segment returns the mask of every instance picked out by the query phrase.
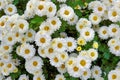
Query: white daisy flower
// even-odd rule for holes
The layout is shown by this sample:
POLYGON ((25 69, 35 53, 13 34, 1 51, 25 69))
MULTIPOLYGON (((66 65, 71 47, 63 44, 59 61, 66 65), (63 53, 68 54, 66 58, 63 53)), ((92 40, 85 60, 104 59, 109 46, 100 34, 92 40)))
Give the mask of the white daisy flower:
POLYGON ((9 17, 10 16, 2 16, 0 19, 0 30, 4 30, 6 27, 6 22, 8 21, 9 17))
POLYGON ((58 12, 58 14, 63 20, 67 21, 73 18, 74 14, 74 10, 69 6, 64 6, 63 8, 62 6, 58 12))
POLYGON ((12 46, 9 45, 4 43, 3 45, 3 42, 0 46, 0 50, 2 50, 2 52, 7 53, 13 52, 12 51, 12 46))
POLYGON ((50 64, 56 67, 60 67, 62 65, 60 64, 64 64, 63 63, 57 55, 57 52, 56 55, 52 56, 50 59, 50 64))
POLYGON ((60 74, 57 74, 54 80, 66 80, 66 77, 65 79, 64 75, 60 74))
POLYGON ((12 15, 16 13, 17 11, 17 10, 16 6, 12 4, 7 4, 9 5, 6 5, 4 10, 5 14, 10 15, 12 15))
POLYGON ((52 37, 46 34, 36 34, 35 37, 35 42, 37 46, 46 47, 50 44, 51 38, 52 37))
POLYGON ((86 27, 91 27, 91 22, 89 21, 85 18, 80 18, 76 25, 76 28, 80 33, 82 29, 86 27))
POLYGON ((3 66, 7 66, 6 67, 11 74, 14 70, 15 68, 15 66, 12 62, 8 62, 3 66))
POLYGON ((16 42, 20 42, 21 40, 21 38, 23 34, 21 33, 18 32, 20 31, 18 31, 14 32, 15 37, 16 41, 16 42))
POLYGON ((1 72, 4 76, 8 76, 10 73, 10 72, 6 66, 3 66, 1 70, 1 72))
POLYGON ((27 74, 24 74, 20 75, 20 76, 18 80, 29 80, 29 76, 25 75, 27 74))
POLYGON ((113 45, 120 43, 117 41, 120 41, 116 38, 112 38, 107 42, 109 43, 107 43, 109 47, 111 46, 115 46, 113 45))
POLYGON ((86 44, 86 40, 82 37, 78 37, 80 38, 77 38, 77 44, 80 45, 85 45, 86 44))
POLYGON ((83 80, 86 80, 91 77, 91 70, 90 69, 86 69, 82 71, 82 74, 80 78, 83 80))
POLYGON ((88 27, 86 27, 82 29, 80 33, 81 37, 83 37, 86 41, 90 41, 93 40, 95 33, 93 29, 88 27))
POLYGON ((52 47, 56 50, 54 51, 62 52, 66 50, 67 48, 66 47, 66 43, 65 39, 61 38, 54 38, 52 41, 52 47))
POLYGON ((25 19, 29 19, 34 17, 35 15, 35 13, 33 12, 30 11, 32 10, 25 10, 23 15, 21 16, 25 18, 25 19))
POLYGON ((117 55, 115 56, 120 56, 120 43, 118 43, 112 46, 111 45, 109 49, 111 53, 117 55))
POLYGON ((57 67, 58 72, 62 74, 67 72, 67 68, 66 68, 65 64, 61 64, 60 67, 57 67))
POLYGON ((89 58, 89 56, 87 50, 83 50, 81 51, 80 51, 78 56, 81 56, 89 58))
POLYGON ((106 7, 102 2, 101 4, 95 5, 93 11, 95 13, 99 15, 99 16, 103 16, 104 13, 106 9, 106 7))
MULTIPOLYGON (((40 47, 39 46, 38 51, 39 56, 44 57, 42 58, 46 58, 47 57, 47 53, 44 51, 47 49, 40 47)), ((50 51, 51 51, 51 50, 50 49, 50 51)))
POLYGON ((98 32, 100 38, 103 39, 108 39, 109 35, 108 28, 107 26, 104 26, 100 27, 100 28, 98 32))
POLYGON ((69 52, 74 51, 75 48, 76 50, 77 44, 75 39, 71 37, 67 37, 66 39, 65 37, 67 48, 68 53, 69 52))
POLYGON ((66 52, 62 52, 58 54, 58 56, 60 60, 60 61, 65 62, 68 60, 68 53, 66 52))
POLYGON ((33 80, 46 80, 44 75, 34 75, 33 80))
POLYGON ((42 68, 38 70, 34 70, 31 74, 35 75, 33 76, 38 75, 42 75, 43 73, 43 69, 42 68))
POLYGON ((6 0, 0 0, 0 10, 4 9, 7 4, 8 4, 6 0))
POLYGON ((46 22, 42 22, 42 23, 39 27, 40 30, 45 32, 45 33, 50 35, 54 32, 53 29, 54 27, 51 26, 50 23, 46 22))
POLYGON ((34 41, 36 32, 32 29, 30 29, 25 33, 27 34, 25 34, 28 42, 34 41))
POLYGON ((50 58, 56 54, 56 52, 54 48, 50 45, 51 46, 49 46, 46 48, 44 53, 46 53, 46 55, 49 59, 50 58))
POLYGON ((109 20, 113 21, 111 22, 115 22, 119 21, 120 17, 120 12, 119 8, 115 7, 114 7, 110 8, 110 10, 108 12, 108 16, 109 20))
POLYGON ((25 44, 22 44, 20 48, 20 52, 19 55, 26 59, 28 59, 32 58, 35 54, 35 50, 34 46, 27 43, 23 43, 25 44))
POLYGON ((47 9, 46 7, 46 13, 47 17, 51 17, 55 16, 56 12, 57 9, 55 4, 52 2, 47 2, 46 5, 47 9))
POLYGON ((26 43, 27 41, 27 37, 23 34, 21 35, 20 36, 20 43, 26 43))
POLYGON ((101 76, 102 74, 101 68, 98 66, 93 66, 91 70, 92 76, 93 78, 97 78, 101 76))
POLYGON ((27 2, 26 6, 26 10, 30 10, 33 14, 35 10, 35 6, 37 5, 35 5, 37 1, 33 0, 31 0, 27 2))
POLYGON ((88 68, 86 69, 90 68, 91 64, 91 60, 88 58, 84 56, 78 56, 77 59, 77 63, 78 65, 81 69, 85 69, 88 68))
POLYGON ((96 60, 98 57, 98 51, 95 49, 92 48, 87 51, 89 56, 92 61, 96 60))
POLYGON ((40 1, 36 3, 35 12, 38 16, 42 16, 46 15, 47 5, 46 7, 46 2, 42 1, 40 1))
POLYGON ((77 78, 81 76, 82 70, 78 65, 73 65, 72 67, 68 67, 67 70, 70 76, 77 78))
POLYGON ((26 20, 22 19, 18 19, 17 23, 17 27, 18 27, 20 33, 25 33, 27 30, 28 32, 29 24, 26 20))
POLYGON ((120 74, 119 76, 120 72, 120 71, 116 70, 111 70, 108 74, 108 79, 111 80, 119 80, 120 78, 120 74))
POLYGON ((91 1, 88 5, 88 9, 94 9, 95 6, 101 4, 101 2, 99 1, 91 1))
POLYGON ((57 17, 52 17, 47 19, 46 21, 49 23, 53 30, 54 31, 58 30, 60 28, 61 24, 61 23, 60 19, 56 16, 57 17))
POLYGON ((0 56, 0 59, 5 62, 10 62, 12 59, 12 55, 10 54, 2 54, 4 55, 0 56))
POLYGON ((76 24, 78 20, 78 16, 75 14, 71 19, 67 21, 69 25, 75 25, 76 24))
POLYGON ((75 57, 69 57, 65 64, 66 66, 66 68, 71 68, 76 64, 77 60, 75 57))
POLYGON ((13 33, 7 33, 6 36, 3 37, 2 43, 5 43, 9 45, 14 45, 16 42, 15 37, 13 33))
POLYGON ((36 56, 32 57, 30 60, 26 60, 25 64, 25 68, 27 71, 28 72, 32 74, 36 71, 40 70, 42 67, 43 63, 42 59, 38 56, 36 56))
POLYGON ((100 23, 101 21, 101 17, 95 13, 91 13, 89 16, 89 20, 90 20, 92 24, 96 25, 100 23))
POLYGON ((108 29, 109 35, 110 37, 114 37, 118 36, 120 32, 120 28, 119 25, 115 24, 111 24, 108 29))

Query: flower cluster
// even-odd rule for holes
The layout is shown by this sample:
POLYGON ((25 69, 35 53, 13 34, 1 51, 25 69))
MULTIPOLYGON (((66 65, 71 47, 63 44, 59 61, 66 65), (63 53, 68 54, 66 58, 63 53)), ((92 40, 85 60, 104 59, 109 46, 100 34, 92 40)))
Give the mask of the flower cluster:
MULTIPOLYGON (((93 63, 99 58, 99 45, 100 43, 95 40, 96 34, 99 38, 99 40, 107 41, 107 46, 112 54, 116 56, 120 56, 120 27, 118 23, 116 23, 120 21, 120 1, 104 0, 97 1, 93 1, 88 4, 88 9, 92 11, 89 15, 88 18, 83 17, 79 17, 75 12, 74 8, 66 4, 67 0, 55 0, 61 5, 57 5, 51 0, 29 0, 26 5, 26 10, 25 8, 24 14, 20 15, 17 12, 17 7, 13 4, 13 0, 0 0, 0 10, 3 10, 5 14, 0 19, 0 74, 0 80, 12 80, 11 73, 17 73, 19 70, 19 68, 22 64, 27 73, 33 75, 33 80, 46 80, 45 74, 42 73, 44 73, 43 68, 45 64, 43 59, 45 59, 49 60, 50 64, 56 68, 59 73, 55 76, 54 80, 66 80, 66 78, 63 74, 67 73, 71 76, 76 78, 80 78, 82 80, 88 80, 89 78, 93 78, 96 80, 104 80, 102 74, 105 74, 102 71, 101 67, 93 63), (68 36, 67 31, 65 32, 61 32, 59 36, 60 37, 56 37, 52 36, 56 31, 60 30, 63 24, 63 22, 65 22, 70 26, 75 28, 78 35, 70 36, 68 36), (45 17, 45 20, 40 23, 37 30, 30 28, 30 19, 35 18, 33 17, 37 15, 39 17, 45 17), (100 25, 102 21, 108 21, 106 20, 110 21, 111 24, 107 25, 103 24, 102 26, 100 25), (89 48, 85 49, 88 43, 92 43, 92 47, 87 47, 89 48), (20 61, 19 57, 25 60, 24 65, 20 61), (16 57, 12 55, 20 56, 16 58, 13 57, 16 57), (77 38, 75 37, 73 36, 77 36, 77 38)), ((120 64, 119 62, 115 70, 111 70, 108 75, 108 80, 119 80, 120 78, 120 64)), ((21 80, 29 80, 29 76, 26 74, 22 74, 16 79, 21 80)))

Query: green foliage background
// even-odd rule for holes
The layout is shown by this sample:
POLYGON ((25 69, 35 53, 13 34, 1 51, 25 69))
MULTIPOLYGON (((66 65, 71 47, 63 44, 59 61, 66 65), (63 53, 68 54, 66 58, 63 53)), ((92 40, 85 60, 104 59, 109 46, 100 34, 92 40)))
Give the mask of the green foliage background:
MULTIPOLYGON (((115 68, 117 63, 120 59, 120 57, 117 57, 110 53, 109 49, 107 45, 107 41, 109 40, 102 40, 98 37, 97 32, 94 39, 92 42, 87 43, 85 46, 82 46, 82 49, 89 50, 87 49, 92 48, 93 41, 98 41, 97 42, 99 43, 98 53, 99 51, 99 56, 97 60, 92 63, 92 65, 97 65, 101 67, 103 73, 102 74, 103 78, 104 76, 104 80, 108 80, 107 77, 107 73, 108 75, 109 71, 115 68)), ((88 18, 89 14, 90 16, 91 11, 87 9, 87 6, 85 4, 95 0, 67 0, 66 4, 72 7, 77 15, 78 15, 79 18, 84 18, 82 17, 88 18), (77 9, 74 8, 78 5, 82 8, 81 10, 77 9)), ((25 63, 25 60, 21 57, 17 55, 15 51, 16 51, 16 47, 20 44, 16 44, 15 46, 14 44, 14 49, 12 53, 14 59, 18 58, 19 59, 21 64, 18 66, 18 70, 19 69, 17 73, 12 73, 9 75, 13 78, 11 79, 15 80, 13 79, 17 80, 21 74, 25 74, 29 75, 30 79, 31 80, 32 80, 33 75, 29 74, 25 69, 24 67, 25 63)), ((71 26, 66 22, 62 20, 60 21, 62 21, 62 25, 60 29, 54 33, 52 34, 52 38, 58 37, 61 35, 58 33, 66 31, 65 32, 69 35, 67 36, 71 36, 75 38, 78 38, 79 34, 76 30, 75 25, 73 26, 71 26)), ((43 74, 45 75, 46 80, 54 80, 56 74, 58 74, 58 72, 56 68, 50 65, 49 60, 50 59, 46 59, 42 58, 44 62, 43 70, 43 74)), ((34 17, 28 20, 29 24, 29 28, 35 29, 33 30, 38 31, 40 23, 41 24, 45 19, 46 21, 46 16, 42 17, 40 17, 36 15, 34 17)), ((26 5, 26 3, 30 0, 14 0, 13 3, 17 8, 17 11, 19 15, 22 15, 24 12, 26 5)), ((79 80, 81 79, 71 77, 68 73, 65 73, 64 75, 66 78, 66 80, 79 80)), ((102 21, 100 24, 100 26, 104 25, 108 25, 112 23, 109 21, 102 21)), ((55 0, 50 0, 55 3, 57 7, 58 10, 59 8, 60 3, 55 0)), ((3 14, 4 16, 4 11, 0 11, 0 18, 3 14)), ((88 80, 92 80, 94 79, 90 79, 88 80)), ((119 24, 120 26, 120 23, 116 23, 119 24)), ((78 53, 77 51, 74 52, 78 53)), ((30 43, 33 44, 35 43, 30 43)))

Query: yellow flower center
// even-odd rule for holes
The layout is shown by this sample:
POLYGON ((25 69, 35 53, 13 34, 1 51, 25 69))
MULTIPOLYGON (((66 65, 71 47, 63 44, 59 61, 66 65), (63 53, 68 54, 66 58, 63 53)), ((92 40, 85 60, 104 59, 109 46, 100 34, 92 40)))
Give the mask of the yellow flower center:
POLYGON ((7 67, 10 68, 13 66, 10 64, 8 64, 7 67))
POLYGON ((65 67, 64 63, 63 65, 62 63, 61 68, 64 69, 65 67))
POLYGON ((52 25, 56 25, 56 21, 54 20, 51 21, 52 25))
POLYGON ((67 44, 69 48, 70 47, 72 46, 72 42, 68 42, 67 44))
POLYGON ((112 14, 113 17, 117 16, 117 12, 115 11, 113 11, 112 14))
POLYGON ((112 76, 112 79, 116 79, 117 77, 114 73, 112 76))
POLYGON ((98 7, 98 11, 102 11, 104 9, 102 7, 98 7))
POLYGON ((84 66, 86 65, 86 61, 85 60, 81 60, 80 63, 83 67, 84 66))
POLYGON ((57 47, 58 45, 58 48, 62 48, 63 44, 62 43, 58 43, 57 47))
POLYGON ((13 10, 10 6, 8 9, 9 12, 12 12, 13 10))
POLYGON ((45 43, 46 42, 45 38, 41 38, 40 41, 41 43, 45 43))
POLYGON ((36 62, 35 60, 33 63, 33 66, 37 66, 38 64, 37 60, 36 62))
POLYGON ((76 65, 73 69, 76 73, 79 69, 76 65))
POLYGON ((91 52, 91 56, 94 57, 95 55, 95 53, 93 52, 91 52))
POLYGON ((12 41, 12 37, 8 37, 8 41, 12 41))
POLYGON ((19 32, 17 32, 15 36, 18 37, 19 37, 19 32))
POLYGON ((7 50, 9 49, 9 46, 4 46, 4 49, 7 50))
POLYGON ((95 74, 98 74, 99 73, 97 69, 95 72, 95 74))
POLYGON ((97 21, 98 17, 96 16, 94 16, 93 19, 95 21, 97 21))
POLYGON ((40 76, 39 78, 38 76, 37 80, 41 80, 40 76))
POLYGON ((86 76, 87 75, 87 71, 84 71, 83 75, 86 76))
POLYGON ((113 28, 112 31, 114 33, 118 30, 115 28, 113 28))
POLYGON ((4 21, 0 22, 0 26, 3 27, 4 26, 4 22, 2 22, 4 21))
POLYGON ((33 36, 31 32, 28 32, 28 37, 32 37, 33 36))
POLYGON ((104 29, 103 34, 106 34, 108 32, 105 30, 104 29))
POLYGON ((25 54, 29 54, 30 52, 30 50, 29 49, 25 49, 25 54))
POLYGON ((86 31, 88 32, 85 32, 85 35, 88 36, 90 35, 90 32, 86 31))
POLYGON ((23 29, 24 28, 24 24, 22 23, 19 25, 20 29, 23 29))
POLYGON ((118 46, 115 46, 115 50, 120 50, 120 46, 116 45, 118 46))
POLYGON ((40 10, 44 9, 44 6, 43 5, 39 5, 38 8, 40 10))
POLYGON ((55 57, 54 60, 56 63, 59 61, 57 57, 55 57))
POLYGON ((48 12, 50 12, 54 11, 53 10, 52 6, 51 8, 50 6, 48 10, 50 11, 48 12))
POLYGON ((48 51, 49 53, 53 53, 54 49, 53 51, 53 48, 49 48, 48 51))
POLYGON ((64 13, 65 15, 69 15, 70 12, 67 10, 65 10, 64 13))
POLYGON ((50 29, 49 26, 45 26, 44 29, 46 31, 48 31, 50 29))
POLYGON ((82 29, 83 29, 83 25, 79 25, 79 28, 82 29))

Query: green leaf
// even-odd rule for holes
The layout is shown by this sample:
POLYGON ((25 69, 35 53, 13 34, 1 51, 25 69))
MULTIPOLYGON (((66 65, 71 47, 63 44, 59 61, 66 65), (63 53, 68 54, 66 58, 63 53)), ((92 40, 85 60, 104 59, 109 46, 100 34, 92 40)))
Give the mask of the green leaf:
POLYGON ((110 59, 110 53, 105 52, 103 55, 105 59, 108 59, 106 60, 110 59))
POLYGON ((17 5, 19 2, 19 0, 14 0, 13 3, 15 5, 17 5))
POLYGON ((29 22, 33 24, 39 23, 42 23, 44 20, 42 17, 36 16, 29 22))

